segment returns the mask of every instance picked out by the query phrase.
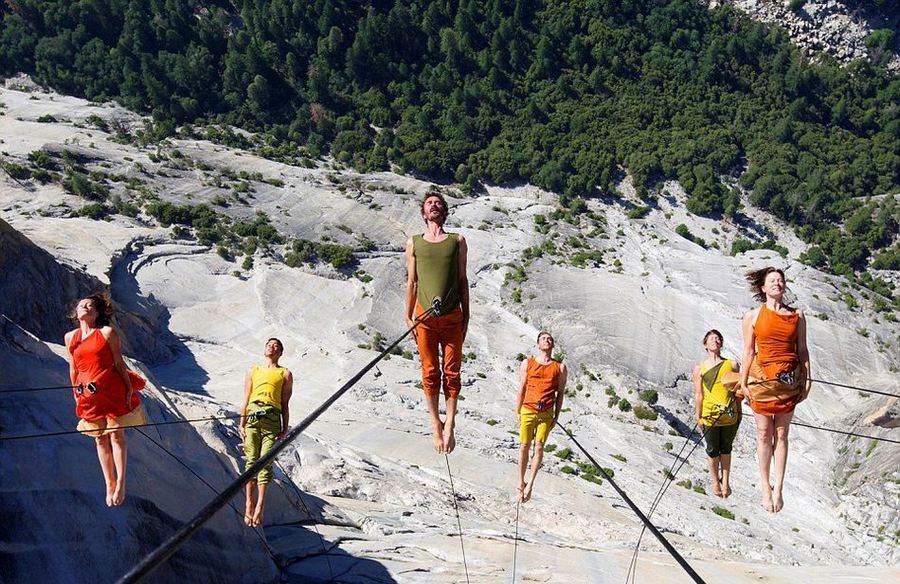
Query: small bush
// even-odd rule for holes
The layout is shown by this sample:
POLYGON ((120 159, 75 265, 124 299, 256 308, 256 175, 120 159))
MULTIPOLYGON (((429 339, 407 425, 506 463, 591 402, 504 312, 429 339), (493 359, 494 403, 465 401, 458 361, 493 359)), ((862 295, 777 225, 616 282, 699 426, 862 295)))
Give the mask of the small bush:
POLYGON ((576 470, 572 467, 568 465, 566 465, 561 468, 562 472, 566 474, 572 474, 572 475, 576 474, 576 470))
POLYGON ((630 219, 641 219, 645 217, 649 213, 651 209, 649 206, 640 206, 630 209, 627 213, 627 217, 630 219))
POLYGON ((621 411, 625 412, 629 411, 633 408, 632 407, 629 401, 625 398, 621 398, 618 402, 618 407, 621 411))
POLYGON ((644 390, 639 392, 639 398, 644 401, 652 405, 656 404, 658 401, 658 392, 655 390, 644 390))
POLYGON ((639 419, 644 420, 648 420, 652 421, 658 419, 658 414, 653 410, 649 408, 645 407, 641 405, 634 406, 634 415, 639 419))
POLYGON ((570 448, 566 447, 559 450, 554 453, 557 457, 563 460, 571 460, 573 457, 573 453, 570 448))
POLYGON ((49 114, 46 114, 39 117, 35 120, 39 123, 54 123, 58 121, 55 117, 49 114))
POLYGON ((692 484, 691 480, 687 479, 686 479, 679 481, 675 484, 689 490, 692 488, 692 484))
POLYGON ((107 218, 111 212, 110 208, 100 203, 93 203, 82 206, 76 213, 78 216, 85 217, 96 220, 99 220, 107 218))
POLYGON ((700 494, 706 495, 706 492, 704 488, 701 484, 698 483, 693 486, 693 491, 700 494))
POLYGON ((710 510, 714 513, 719 516, 730 520, 734 520, 735 518, 734 514, 729 510, 719 506, 715 506, 710 510))
POLYGON ((498 420, 494 419, 488 419, 486 423, 490 426, 494 426, 500 423, 498 420))
POLYGON ((27 167, 17 164, 11 162, 7 162, 2 165, 5 171, 13 178, 17 180, 25 180, 31 177, 31 172, 27 167))
POLYGON ((611 457, 624 463, 627 463, 627 459, 624 455, 618 454, 612 454, 611 457))

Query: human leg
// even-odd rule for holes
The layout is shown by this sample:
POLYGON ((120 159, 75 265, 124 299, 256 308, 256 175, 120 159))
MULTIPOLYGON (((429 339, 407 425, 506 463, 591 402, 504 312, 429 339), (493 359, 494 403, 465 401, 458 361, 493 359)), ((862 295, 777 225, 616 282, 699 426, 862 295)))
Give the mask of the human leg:
POLYGON ((523 492, 523 501, 527 501, 530 500, 538 471, 542 465, 544 443, 536 439, 535 443, 534 452, 531 459, 531 474, 530 479, 523 492))
POLYGON ((517 497, 519 502, 524 502, 523 495, 526 485, 525 480, 525 476, 527 469, 528 459, 531 448, 531 441, 521 442, 520 444, 518 456, 518 474, 517 497))
POLYGON ((127 457, 127 440, 124 429, 120 429, 110 432, 110 438, 112 454, 116 475, 116 485, 113 492, 112 501, 113 506, 121 505, 125 496, 127 457))
POLYGON ((768 512, 774 512, 772 488, 770 480, 770 468, 773 455, 775 427, 773 417, 769 415, 754 413, 757 430, 757 453, 762 494, 762 505, 768 512))
POLYGON ((460 309, 440 318, 439 326, 440 330, 440 343, 442 347, 443 359, 442 367, 444 395, 445 393, 447 415, 444 423, 442 444, 444 453, 451 453, 455 447, 455 438, 454 434, 457 403, 461 387, 461 379, 460 372, 463 349, 463 320, 462 313, 460 309))
POLYGON ((722 492, 725 498, 729 497, 732 492, 730 485, 731 454, 733 443, 739 427, 739 422, 732 425, 726 426, 722 428, 722 439, 720 445, 720 463, 722 492))
POLYGON ((724 496, 719 472, 720 466, 720 453, 721 431, 721 427, 705 427, 704 432, 706 443, 706 451, 708 464, 708 468, 711 478, 711 484, 713 495, 720 497, 724 496))
POLYGON ((775 482, 773 492, 773 508, 775 512, 779 512, 783 507, 783 489, 788 453, 788 438, 790 422, 793 415, 793 409, 792 411, 774 416, 774 430, 775 434, 774 443, 775 475, 775 482))
MULTIPOLYGON (((257 527, 262 525, 265 502, 268 486, 273 477, 272 465, 270 463, 257 473, 256 481, 257 483, 257 497, 252 519, 252 526, 257 527)), ((264 418, 260 422, 261 443, 260 450, 260 456, 266 453, 275 446, 277 436, 281 429, 281 418, 272 416, 264 418)))
POLYGON ((440 417, 439 406, 439 401, 441 377, 439 350, 439 337, 434 320, 436 316, 423 321, 417 330, 416 341, 419 352, 422 370, 422 385, 432 427, 432 435, 434 450, 439 453, 443 451, 443 439, 444 425, 440 417))
MULTIPOLYGON (((245 460, 245 471, 253 465, 259 458, 262 445, 262 437, 257 421, 247 423, 245 427, 245 433, 243 445, 245 460)), ((246 499, 245 506, 244 523, 248 526, 253 526, 253 517, 255 512, 257 499, 258 486, 256 478, 247 482, 245 489, 245 495, 246 499)))
POLYGON ((116 486, 116 476, 111 444, 109 435, 104 434, 95 438, 98 457, 106 488, 106 502, 107 506, 113 506, 113 496, 116 486))
POLYGON ((245 511, 243 519, 246 526, 253 526, 253 515, 255 510, 257 494, 257 483, 255 479, 250 479, 245 485, 245 511))

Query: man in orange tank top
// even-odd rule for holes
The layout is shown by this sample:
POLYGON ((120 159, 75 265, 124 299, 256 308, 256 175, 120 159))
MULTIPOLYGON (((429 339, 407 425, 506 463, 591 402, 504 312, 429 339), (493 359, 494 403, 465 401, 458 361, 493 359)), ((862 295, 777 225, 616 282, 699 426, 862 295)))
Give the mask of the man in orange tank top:
POLYGON ((563 404, 567 374, 566 366, 551 357, 555 342, 551 334, 542 330, 537 337, 538 356, 526 359, 520 366, 520 379, 516 410, 520 426, 520 445, 518 461, 519 482, 517 489, 518 500, 524 503, 530 499, 537 473, 542 464, 543 448, 550 431, 556 423, 563 404), (529 482, 525 482, 528 458, 532 443, 534 442, 534 452, 531 459, 531 476, 529 482))

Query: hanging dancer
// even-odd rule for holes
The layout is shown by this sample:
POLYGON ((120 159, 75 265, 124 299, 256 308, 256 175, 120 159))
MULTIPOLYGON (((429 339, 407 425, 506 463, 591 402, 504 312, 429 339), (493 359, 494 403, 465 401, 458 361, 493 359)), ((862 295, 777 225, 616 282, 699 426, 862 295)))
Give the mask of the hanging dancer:
POLYGON ((76 429, 95 438, 98 457, 106 486, 106 504, 111 507, 121 505, 125 496, 127 457, 127 442, 123 426, 143 424, 145 419, 137 391, 144 387, 145 380, 127 368, 122 357, 120 339, 116 330, 111 326, 114 307, 106 293, 98 293, 79 299, 71 316, 79 326, 65 335, 64 341, 70 356, 70 376, 76 404, 76 414, 80 419, 76 429))
POLYGON ((731 451, 741 420, 740 401, 736 401, 732 392, 737 380, 738 363, 721 357, 721 350, 723 343, 722 333, 713 328, 704 335, 703 342, 708 357, 695 366, 692 374, 694 387, 695 410, 698 427, 705 433, 708 462, 713 494, 719 497, 728 498, 732 492, 730 485, 731 451))
POLYGON ((516 409, 520 427, 520 445, 518 461, 519 483, 517 489, 518 501, 524 503, 530 499, 537 473, 542 464, 543 448, 549 433, 555 425, 563 405, 567 375, 567 370, 564 364, 551 358, 555 342, 550 332, 542 331, 537 336, 538 357, 530 357, 521 363, 519 388, 516 409), (531 476, 529 482, 525 482, 526 469, 532 441, 536 442, 531 460, 531 476))
MULTIPOLYGON (((245 396, 239 425, 245 456, 245 470, 251 466, 279 440, 289 430, 289 401, 292 395, 293 377, 290 370, 278 364, 283 352, 283 344, 278 338, 269 338, 266 343, 264 351, 265 364, 253 366, 245 375, 245 396)), ((246 497, 244 523, 250 527, 258 527, 262 524, 264 508, 268 485, 272 478, 272 468, 271 464, 260 470, 256 477, 246 483, 246 497)))
POLYGON ((426 225, 424 234, 411 237, 406 244, 407 277, 405 314, 407 326, 411 328, 414 324, 414 319, 431 307, 438 306, 440 314, 427 318, 413 333, 418 347, 422 368, 422 383, 433 428, 433 444, 436 452, 446 454, 452 452, 455 447, 454 429, 458 398, 461 386, 460 371, 462 348, 469 322, 469 292, 466 272, 467 244, 462 234, 445 232, 444 226, 449 210, 443 195, 432 193, 425 196, 421 206, 421 213, 426 225), (441 421, 439 409, 439 395, 441 391, 442 374, 446 408, 446 419, 441 421))
POLYGON ((788 450, 788 433, 794 407, 808 396, 812 383, 806 336, 806 320, 801 310, 782 304, 786 285, 783 270, 768 267, 748 272, 746 278, 756 299, 763 303, 743 316, 744 355, 740 381, 742 393, 747 396, 755 418, 757 429, 757 450, 762 492, 762 505, 769 512, 779 512, 783 507, 783 488, 788 450), (774 488, 770 482, 770 468, 773 457, 775 462, 774 488))

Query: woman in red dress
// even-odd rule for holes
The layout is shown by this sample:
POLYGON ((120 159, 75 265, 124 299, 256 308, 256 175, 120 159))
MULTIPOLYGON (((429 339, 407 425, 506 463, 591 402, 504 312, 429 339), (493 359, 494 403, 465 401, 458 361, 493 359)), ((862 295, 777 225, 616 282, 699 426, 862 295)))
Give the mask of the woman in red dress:
POLYGON ((137 391, 143 387, 144 380, 127 369, 122 357, 119 336, 110 324, 114 309, 106 293, 91 295, 78 301, 72 316, 79 326, 65 335, 65 344, 70 355, 70 374, 76 405, 76 414, 80 419, 77 429, 95 438, 98 456, 106 485, 106 502, 108 506, 121 505, 125 495, 127 444, 123 426, 140 424, 145 421, 137 391))

